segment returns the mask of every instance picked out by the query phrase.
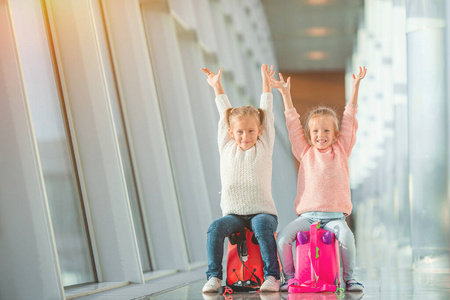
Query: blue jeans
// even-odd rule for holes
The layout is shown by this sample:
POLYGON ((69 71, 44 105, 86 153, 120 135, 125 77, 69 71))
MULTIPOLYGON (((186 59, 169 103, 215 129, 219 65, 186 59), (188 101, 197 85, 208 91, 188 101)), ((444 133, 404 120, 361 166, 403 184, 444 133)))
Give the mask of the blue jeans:
POLYGON ((333 232, 339 242, 340 248, 340 253, 342 260, 344 281, 354 279, 355 260, 356 252, 354 236, 347 224, 345 220, 345 216, 335 217, 336 213, 326 213, 321 212, 317 213, 309 213, 303 214, 289 224, 278 233, 277 244, 284 275, 286 280, 288 280, 294 277, 294 262, 293 258, 292 245, 296 240, 298 231, 309 231, 312 223, 320 221, 324 229, 333 232), (320 216, 315 216, 314 214, 318 214, 320 216), (325 217, 328 214, 329 218, 325 217))
POLYGON ((273 276, 277 279, 281 278, 277 254, 276 241, 274 236, 278 223, 278 219, 275 215, 267 214, 257 214, 255 215, 227 215, 214 221, 209 227, 207 235, 207 243, 208 269, 206 273, 208 281, 212 276, 223 280, 223 275, 222 260, 224 252, 224 240, 232 233, 242 230, 246 227, 252 230, 259 244, 264 267, 264 279, 268 276, 273 276))

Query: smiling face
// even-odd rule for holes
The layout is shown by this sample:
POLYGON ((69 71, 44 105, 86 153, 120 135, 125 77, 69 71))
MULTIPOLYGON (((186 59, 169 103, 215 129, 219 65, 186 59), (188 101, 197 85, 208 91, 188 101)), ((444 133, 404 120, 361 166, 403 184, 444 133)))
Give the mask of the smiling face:
POLYGON ((335 128, 335 124, 334 120, 330 117, 326 116, 318 116, 310 119, 308 128, 312 146, 316 147, 317 149, 324 150, 331 146, 334 142, 337 136, 337 129, 335 128))
POLYGON ((256 118, 252 116, 247 116, 237 119, 233 120, 231 127, 233 128, 229 128, 229 132, 231 136, 242 150, 245 151, 249 149, 255 145, 258 139, 258 137, 262 132, 262 127, 256 118))

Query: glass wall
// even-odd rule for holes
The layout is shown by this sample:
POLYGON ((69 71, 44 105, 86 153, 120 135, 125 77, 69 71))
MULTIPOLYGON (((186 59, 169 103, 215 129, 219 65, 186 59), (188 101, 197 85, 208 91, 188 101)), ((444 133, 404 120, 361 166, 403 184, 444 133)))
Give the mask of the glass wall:
MULTIPOLYGON (((56 69, 54 56, 54 52, 50 49, 50 55, 45 55, 46 42, 38 39, 46 33, 40 31, 41 35, 25 35, 18 34, 18 43, 24 43, 35 46, 35 52, 27 52, 25 48, 18 48, 23 58, 23 74, 28 90, 28 100, 35 137, 39 151, 39 160, 41 165, 47 198, 50 211, 63 284, 65 286, 89 283, 97 281, 97 276, 93 261, 92 246, 90 240, 86 213, 81 193, 80 185, 71 136, 68 126, 65 108, 61 93, 59 76, 52 77, 51 75, 56 69), (43 70, 38 75, 37 70, 43 70), (46 61, 41 61, 43 56, 46 61)), ((49 29, 47 21, 45 29, 49 29)), ((18 26, 26 26, 24 23, 18 26)))
MULTIPOLYGON (((147 233, 144 216, 142 212, 143 203, 141 200, 141 192, 138 187, 142 186, 138 183, 139 178, 134 169, 138 167, 135 161, 133 151, 134 147, 129 135, 130 130, 125 112, 126 99, 120 96, 116 72, 111 59, 107 60, 105 58, 104 66, 106 81, 106 87, 108 91, 109 99, 117 142, 120 153, 120 158, 123 170, 127 194, 131 209, 134 227, 138 245, 141 263, 143 271, 147 272, 152 270, 147 233)), ((99 39, 99 48, 104 58, 112 57, 112 46, 108 38, 107 31, 104 25, 106 20, 106 7, 98 5, 98 18, 96 19, 99 30, 103 33, 98 35, 99 39)))
MULTIPOLYGON (((445 0, 429 1, 400 0, 388 1, 366 1, 353 58, 348 71, 349 76, 360 64, 368 66, 368 76, 361 85, 360 102, 358 111, 360 127, 355 152, 350 161, 352 168, 352 189, 357 209, 359 240, 362 251, 358 252, 373 257, 374 264, 382 263, 388 265, 397 264, 418 269, 444 269, 449 267, 448 213, 449 209, 448 178, 448 102, 445 91, 448 80, 445 70, 446 61, 445 50, 445 0), (439 143, 435 138, 438 131, 439 143), (378 241, 375 246, 370 240, 378 241), (365 112, 368 107, 372 112, 365 112), (387 19, 379 22, 382 17, 387 19)), ((347 83, 351 84, 350 75, 347 83)))
MULTIPOLYGON (((32 289, 39 298, 60 299, 77 296, 79 285, 102 283, 91 287, 112 287, 144 283, 154 277, 206 266, 206 231, 212 221, 221 216, 220 201, 219 155, 216 140, 218 116, 213 94, 200 69, 204 66, 216 71, 223 67, 223 86, 235 106, 259 103, 261 89, 260 68, 262 63, 276 65, 270 35, 261 2, 213 1, 46 0, 0 1, 1 71, 12 75, 0 77, 2 119, 1 137, 9 143, 0 145, 2 156, 9 160, 1 170, 1 208, 2 232, 2 258, 8 268, 0 266, 0 298, 27 299, 32 289), (25 278, 28 290, 12 288, 13 284, 25 278), (24 275, 14 268, 36 270, 24 275), (7 184, 10 173, 14 176, 15 185, 7 184), (12 195, 16 196, 17 201, 4 201, 12 195), (14 247, 25 240, 26 248, 14 247)), ((277 137, 273 158, 275 169, 284 175, 275 177, 273 192, 280 218, 286 222, 292 218, 292 202, 295 197, 296 172, 287 138, 281 99, 275 92, 274 108, 277 137)))
POLYGON ((35 101, 30 98, 30 107, 42 168, 55 237, 62 276, 64 286, 87 283, 96 281, 96 276, 93 261, 92 251, 88 235, 86 217, 80 193, 78 178, 74 165, 71 144, 66 130, 66 126, 58 97, 35 101))
POLYGON ((183 228, 187 251, 190 263, 205 262, 206 247, 206 236, 196 232, 206 232, 209 225, 212 220, 211 212, 199 148, 199 143, 193 117, 186 80, 183 71, 183 65, 180 53, 180 47, 177 37, 175 25, 167 6, 161 3, 143 3, 141 6, 151 61, 156 77, 155 83, 157 88, 159 102, 171 166, 183 228))
POLYGON ((146 233, 139 194, 138 193, 138 183, 137 185, 134 169, 132 162, 132 157, 130 154, 131 151, 128 136, 125 131, 124 124, 124 118, 123 111, 118 102, 118 99, 114 97, 113 101, 111 101, 111 105, 119 147, 120 148, 121 160, 127 188, 127 193, 130 203, 133 218, 133 222, 139 249, 140 257, 143 271, 147 272, 152 270, 151 264, 149 248, 146 233))

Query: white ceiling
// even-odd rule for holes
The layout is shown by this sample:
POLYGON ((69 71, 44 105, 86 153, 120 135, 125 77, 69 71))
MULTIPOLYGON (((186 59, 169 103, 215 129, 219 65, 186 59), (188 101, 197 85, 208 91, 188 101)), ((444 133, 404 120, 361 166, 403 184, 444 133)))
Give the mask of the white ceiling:
POLYGON ((347 61, 352 53, 357 28, 363 5, 363 0, 262 0, 269 23, 280 70, 291 72, 345 70, 347 61))

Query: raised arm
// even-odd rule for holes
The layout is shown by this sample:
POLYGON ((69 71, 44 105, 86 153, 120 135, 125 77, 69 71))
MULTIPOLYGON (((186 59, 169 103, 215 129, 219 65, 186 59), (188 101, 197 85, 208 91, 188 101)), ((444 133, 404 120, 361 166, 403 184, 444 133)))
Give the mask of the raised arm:
POLYGON ((260 108, 264 111, 265 117, 262 126, 262 132, 259 138, 264 144, 267 149, 273 152, 273 148, 275 137, 274 119, 273 108, 273 94, 269 92, 264 92, 266 93, 261 94, 260 101, 260 108))
MULTIPOLYGON (((290 109, 294 108, 292 101, 290 90, 290 77, 288 77, 287 81, 284 81, 284 79, 281 73, 279 73, 280 80, 276 80, 273 76, 273 73, 270 77, 270 86, 276 88, 281 94, 283 99, 285 110, 286 111, 290 110, 290 109)), ((269 74, 267 73, 267 75, 271 75, 269 74)))
POLYGON ((356 77, 353 73, 352 75, 353 79, 352 90, 350 100, 349 102, 354 106, 357 106, 358 102, 358 94, 360 82, 365 76, 367 71, 367 70, 364 66, 363 68, 359 67, 360 72, 359 73, 356 77))
POLYGON ((291 143, 292 147, 292 151, 297 160, 301 162, 302 155, 309 145, 304 134, 303 128, 300 123, 299 116, 294 107, 293 104, 290 91, 290 76, 285 82, 281 73, 279 73, 280 80, 276 80, 272 75, 270 81, 270 85, 278 90, 282 95, 285 109, 286 123, 289 135, 289 139, 291 143))
POLYGON ((363 68, 359 67, 360 72, 356 77, 353 73, 353 84, 352 91, 350 99, 345 108, 341 125, 340 133, 338 139, 346 153, 349 157, 355 143, 356 141, 356 132, 358 127, 358 123, 356 117, 357 109, 358 105, 358 94, 360 82, 365 76, 368 70, 364 67, 363 68))
POLYGON ((271 65, 270 70, 268 65, 263 64, 261 67, 262 85, 262 93, 271 93, 270 79, 274 74, 273 65, 271 65))
POLYGON ((259 140, 263 142, 264 147, 266 147, 271 153, 273 150, 275 135, 274 123, 273 106, 273 96, 271 92, 270 82, 270 78, 274 73, 273 66, 269 67, 270 66, 264 64, 261 66, 262 88, 262 93, 260 99, 260 107, 264 112, 265 116, 264 120, 262 124, 262 132, 260 136, 259 135, 259 140))
POLYGON ((208 84, 214 89, 215 95, 215 100, 216 104, 220 117, 218 124, 218 139, 219 151, 221 152, 225 145, 232 139, 228 131, 228 127, 227 123, 225 119, 225 111, 232 106, 231 105, 227 95, 224 94, 224 91, 220 81, 222 72, 221 68, 217 74, 206 68, 200 69, 208 76, 207 79, 208 84))
POLYGON ((201 68, 202 71, 208 76, 207 81, 210 86, 214 89, 215 95, 216 96, 223 94, 224 94, 224 91, 221 82, 222 69, 221 68, 217 74, 216 74, 208 69, 206 68, 201 68))

